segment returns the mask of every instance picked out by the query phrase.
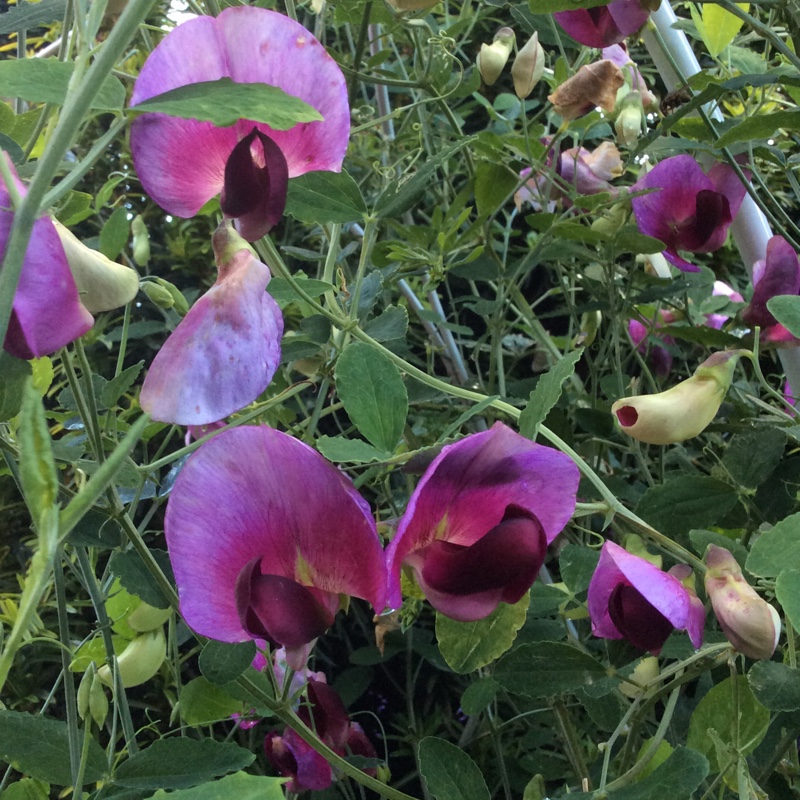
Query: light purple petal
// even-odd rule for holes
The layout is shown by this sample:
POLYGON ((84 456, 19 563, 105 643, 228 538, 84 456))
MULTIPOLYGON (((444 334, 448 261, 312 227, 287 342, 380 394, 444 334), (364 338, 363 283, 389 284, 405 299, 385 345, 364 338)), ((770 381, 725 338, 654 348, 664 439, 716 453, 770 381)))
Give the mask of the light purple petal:
POLYGON ((156 420, 191 426, 213 423, 239 410, 255 400, 267 387, 279 364, 283 321, 279 307, 265 290, 270 278, 269 268, 244 249, 236 252, 228 264, 221 266, 219 277, 213 287, 197 301, 164 344, 152 363, 141 390, 140 405, 156 420))
POLYGON ((131 146, 137 173, 147 193, 168 212, 185 217, 193 216, 203 204, 222 191, 226 161, 237 142, 257 127, 279 146, 287 161, 289 178, 315 170, 340 170, 348 142, 350 113, 344 76, 338 66, 314 37, 298 23, 281 14, 261 8, 244 6, 224 9, 218 17, 197 17, 178 26, 157 46, 144 65, 134 88, 131 106, 182 85, 228 77, 237 82, 272 84, 306 101, 320 112, 325 120, 300 124, 288 131, 275 131, 268 126, 245 120, 230 128, 218 128, 208 122, 172 118, 162 114, 143 114, 132 123, 131 146))
POLYGON ((579 474, 576 466, 567 456, 551 448, 535 444, 498 422, 489 431, 471 435, 452 445, 446 446, 431 464, 415 490, 387 552, 390 578, 390 605, 398 607, 401 602, 399 580, 401 565, 409 554, 439 540, 467 546, 472 545, 500 523, 510 506, 515 506, 533 515, 544 529, 546 540, 549 544, 569 520, 574 510, 579 474))
POLYGON ((800 264, 797 253, 782 236, 774 236, 768 241, 765 263, 757 282, 754 271, 754 287, 752 299, 747 307, 742 313, 743 320, 750 326, 759 326, 765 328, 776 324, 776 320, 767 307, 768 300, 777 295, 797 295, 800 291, 800 264))
POLYGON ((347 594, 366 599, 381 612, 385 590, 385 568, 381 546, 369 507, 346 477, 311 448, 289 436, 269 428, 243 426, 220 433, 191 456, 179 476, 170 497, 165 520, 167 542, 177 584, 182 613, 188 625, 199 633, 223 641, 244 641, 250 637, 240 623, 236 601, 236 583, 242 569, 253 559, 261 558, 261 573, 283 576, 325 592, 347 594))
MULTIPOLYGON (((93 326, 93 317, 80 302, 78 291, 57 232, 51 220, 45 216, 34 223, 15 296, 3 349, 17 358, 28 359, 49 355, 86 333, 93 326)), ((14 217, 10 197, 4 183, 0 179, 0 264, 3 260, 14 217)), ((0 153, 0 157, 6 158, 21 194, 25 193, 24 187, 16 178, 16 172, 5 153, 0 153)))

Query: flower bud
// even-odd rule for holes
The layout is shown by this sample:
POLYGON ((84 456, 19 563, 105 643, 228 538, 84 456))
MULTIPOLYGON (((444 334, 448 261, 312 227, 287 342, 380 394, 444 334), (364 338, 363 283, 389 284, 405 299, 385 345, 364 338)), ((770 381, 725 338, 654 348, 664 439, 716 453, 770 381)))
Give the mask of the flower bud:
POLYGON ((107 697, 101 680, 97 674, 93 674, 89 695, 89 702, 88 709, 91 716, 98 728, 102 728, 108 713, 109 705, 107 697))
POLYGON ((629 148, 635 145, 642 130, 643 111, 641 95, 638 91, 629 91, 620 103, 620 109, 615 122, 615 130, 618 141, 629 148))
POLYGON ((149 299, 158 307, 165 310, 171 309, 174 305, 174 299, 171 292, 167 288, 162 286, 160 282, 152 281, 144 281, 141 286, 142 290, 149 299))
POLYGON ((699 366, 692 377, 661 393, 620 399, 613 404, 611 409, 621 429, 627 434, 641 442, 662 445, 680 442, 698 435, 706 428, 715 417, 731 383, 734 369, 738 359, 745 351, 738 350, 715 353, 699 366))
POLYGON ((131 224, 132 238, 132 248, 134 261, 139 266, 146 266, 149 261, 150 255, 150 245, 149 234, 142 215, 137 215, 133 220, 131 224))
MULTIPOLYGON (((139 685, 151 679, 156 673, 165 659, 166 655, 166 642, 163 629, 158 629, 135 637, 117 658, 117 666, 121 679, 123 687, 127 688, 139 685)), ((98 669, 97 674, 100 680, 108 686, 113 686, 113 674, 108 665, 103 665, 98 669)))
POLYGON ((747 657, 754 659, 769 659, 777 646, 781 630, 780 618, 775 608, 762 599, 744 578, 741 569, 732 554, 724 548, 709 545, 705 559, 708 568, 705 577, 705 587, 720 626, 731 644, 747 657))
POLYGON ((173 283, 159 277, 155 279, 160 286, 168 291, 172 297, 174 310, 182 317, 188 313, 189 309, 189 305, 181 291, 173 283))
POLYGON ((92 682, 96 676, 96 669, 94 663, 91 662, 83 675, 77 691, 76 701, 77 703, 77 711, 80 718, 85 720, 89 710, 90 695, 92 682))
POLYGON ((477 60, 477 67, 486 85, 491 86, 496 82, 503 70, 513 49, 515 38, 514 32, 511 28, 503 27, 496 32, 492 45, 482 44, 477 60))
POLYGON ((172 612, 171 608, 164 609, 156 608, 144 602, 142 602, 131 611, 126 620, 127 624, 134 630, 138 632, 148 632, 160 627, 168 620, 172 612))
POLYGON ((520 49, 512 65, 511 72, 517 97, 521 99, 527 98, 541 78, 543 74, 545 63, 545 54, 538 38, 538 32, 535 32, 522 49, 520 49))

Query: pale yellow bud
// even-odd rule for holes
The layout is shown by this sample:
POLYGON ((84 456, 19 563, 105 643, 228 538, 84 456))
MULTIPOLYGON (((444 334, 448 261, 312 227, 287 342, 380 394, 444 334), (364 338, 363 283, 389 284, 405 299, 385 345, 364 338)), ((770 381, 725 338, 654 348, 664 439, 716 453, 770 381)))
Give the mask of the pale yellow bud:
MULTIPOLYGON (((151 679, 156 673, 166 657, 166 642, 163 629, 157 630, 141 634, 132 640, 117 658, 117 668, 119 672, 123 687, 127 688, 139 685, 151 679)), ((97 674, 100 680, 108 686, 114 686, 113 674, 107 664, 98 669, 97 674)))
POLYGON ((477 67, 486 85, 491 86, 496 82, 503 70, 513 49, 515 38, 515 34, 511 28, 503 27, 495 35, 492 45, 482 44, 477 60, 477 67))
POLYGON ((634 147, 642 131, 643 111, 641 95, 638 91, 629 91, 620 103, 620 109, 615 122, 615 130, 618 141, 627 147, 634 147))
POLYGON ((538 39, 538 32, 535 32, 522 49, 520 49, 512 65, 511 71, 516 95, 521 99, 527 98, 541 78, 545 67, 545 53, 538 39))

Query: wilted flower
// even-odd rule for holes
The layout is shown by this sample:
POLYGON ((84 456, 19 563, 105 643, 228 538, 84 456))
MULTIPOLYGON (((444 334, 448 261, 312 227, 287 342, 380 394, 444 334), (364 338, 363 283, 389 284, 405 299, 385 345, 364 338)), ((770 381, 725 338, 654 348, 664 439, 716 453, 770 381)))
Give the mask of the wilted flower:
POLYGON ((171 117, 158 113, 143 114, 132 122, 131 148, 138 175, 146 192, 167 211, 180 217, 191 217, 210 199, 222 192, 221 205, 224 215, 236 219, 239 232, 250 241, 260 238, 281 218, 285 205, 288 179, 315 170, 340 171, 348 142, 350 118, 345 79, 339 67, 307 29, 284 15, 258 7, 243 6, 224 9, 217 17, 199 16, 174 28, 149 56, 137 79, 131 100, 132 106, 177 87, 227 77, 238 83, 260 83, 276 86, 308 103, 322 115, 323 121, 303 123, 283 132, 246 119, 224 129, 209 122, 171 117))
POLYGON ((504 26, 495 33, 492 45, 482 44, 476 63, 478 70, 485 84, 490 87, 496 82, 503 70, 513 49, 515 38, 514 30, 504 26))
POLYGON ((228 222, 220 225, 212 238, 219 275, 213 287, 200 298, 166 341, 150 366, 140 394, 140 406, 156 420, 191 426, 201 426, 216 422, 249 404, 267 387, 279 364, 283 319, 278 305, 265 290, 271 276, 268 267, 257 259, 247 244, 228 222))
MULTIPOLYGON (((338 693, 324 681, 308 680, 308 704, 302 706, 298 715, 305 724, 313 729, 319 739, 338 754, 344 756, 350 754, 375 759, 378 754, 358 723, 352 722, 338 693)), ((322 790, 331 786, 333 775, 329 763, 293 730, 287 726, 282 735, 272 732, 265 738, 264 747, 267 758, 273 766, 282 776, 292 778, 286 788, 291 792, 300 792, 306 790, 322 790)), ((375 775, 375 768, 364 770, 369 774, 375 775)))
POLYGON ((348 478, 311 448, 287 435, 266 427, 239 427, 217 434, 187 460, 171 493, 165 520, 166 537, 184 619, 195 632, 229 643, 259 638, 286 648, 289 666, 301 670, 314 640, 332 624, 343 594, 367 599, 377 610, 383 610, 386 580, 383 553, 371 512, 348 478))
MULTIPOLYGON (((92 327, 93 317, 80 301, 77 287, 56 228, 49 216, 44 215, 34 222, 13 302, 12 310, 3 346, 6 351, 17 358, 30 359, 51 354, 84 334, 92 327)), ((14 217, 11 198, 4 181, 0 178, 0 264, 4 257, 14 217)), ((5 158, 19 194, 24 195, 26 190, 19 180, 11 160, 4 151, 0 151, 0 158, 5 158)))
POLYGON ((705 559, 708 568, 705 575, 705 587, 720 626, 731 644, 750 659, 769 659, 777 646, 781 630, 781 622, 777 611, 757 594, 746 580, 735 558, 727 549, 710 545, 707 551, 705 559))
POLYGON ((716 415, 730 385, 736 363, 744 350, 714 353, 697 368, 692 377, 661 393, 619 399, 612 405, 611 412, 616 418, 621 430, 633 438, 649 444, 665 445, 680 442, 698 435, 709 425, 716 415))
POLYGON ((566 120, 576 119, 598 107, 610 113, 614 110, 618 90, 624 83, 624 78, 619 68, 611 60, 602 60, 581 67, 576 74, 562 83, 548 98, 557 114, 566 120))
POLYGON ((627 86, 627 90, 640 92, 642 106, 647 109, 657 105, 657 98, 650 91, 637 66, 630 56, 625 45, 615 44, 602 50, 601 55, 603 59, 612 61, 621 70, 627 86))
POLYGON ((606 639, 625 639, 635 646, 657 656, 673 629, 686 630, 695 648, 702 645, 704 622, 703 606, 695 594, 682 584, 683 573, 663 572, 659 567, 642 557, 632 554, 610 541, 606 541, 602 549, 599 563, 590 583, 588 593, 588 606, 594 635, 606 639))
MULTIPOLYGON (((568 208, 572 205, 569 194, 586 195, 607 192, 615 198, 619 190, 608 182, 621 175, 623 170, 620 152, 612 142, 604 142, 592 151, 582 147, 570 148, 558 154, 553 147, 548 151, 545 167, 528 180, 515 194, 516 208, 521 209, 523 202, 529 202, 535 210, 545 209, 552 210, 559 203, 568 208)), ((519 173, 522 179, 532 174, 532 170, 528 168, 519 173)))
POLYGON ((519 601, 534 581, 544 561, 547 546, 565 526, 574 511, 579 474, 576 466, 567 456, 548 447, 537 445, 498 422, 489 431, 473 434, 441 450, 419 482, 387 552, 389 575, 389 606, 401 606, 400 574, 402 566, 410 569, 431 605, 443 614, 459 621, 472 621, 488 616, 501 602, 512 603, 519 601))
POLYGON ((615 0, 607 5, 593 8, 558 12, 554 13, 554 17, 561 26, 573 39, 587 46, 601 48, 620 42, 638 31, 646 24, 650 11, 638 0, 615 0))
POLYGON ((724 243, 729 225, 736 215, 746 192, 732 168, 718 162, 706 174, 691 155, 679 155, 663 160, 634 184, 632 191, 652 189, 658 190, 632 199, 632 207, 640 231, 666 243, 664 254, 678 269, 697 272, 699 268, 680 257, 677 251, 710 252, 718 249, 724 243))
POLYGON ((545 53, 539 42, 538 32, 535 32, 525 45, 519 51, 512 65, 511 71, 516 94, 521 99, 527 98, 541 78, 545 67, 545 53))
POLYGON ((779 324, 767 307, 768 300, 779 295, 800 295, 800 259, 789 243, 782 236, 773 236, 767 244, 766 258, 755 263, 753 270, 753 297, 742 313, 743 320, 750 326, 758 326, 762 328, 762 334, 767 341, 780 342, 796 341, 790 332, 783 326, 779 324))

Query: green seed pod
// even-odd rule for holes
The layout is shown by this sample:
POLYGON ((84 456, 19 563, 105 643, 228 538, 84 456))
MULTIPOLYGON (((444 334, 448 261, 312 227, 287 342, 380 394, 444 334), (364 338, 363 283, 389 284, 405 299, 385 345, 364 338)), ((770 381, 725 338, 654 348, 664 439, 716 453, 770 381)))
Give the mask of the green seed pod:
POLYGON ((156 306, 163 309, 169 309, 173 307, 175 302, 171 292, 159 283, 152 281, 146 281, 141 284, 141 289, 156 306))
POLYGON ((185 316, 189 309, 188 303, 183 295, 175 285, 168 281, 160 277, 155 279, 160 286, 167 290, 172 297, 174 305, 173 306, 174 310, 181 316, 185 316))

